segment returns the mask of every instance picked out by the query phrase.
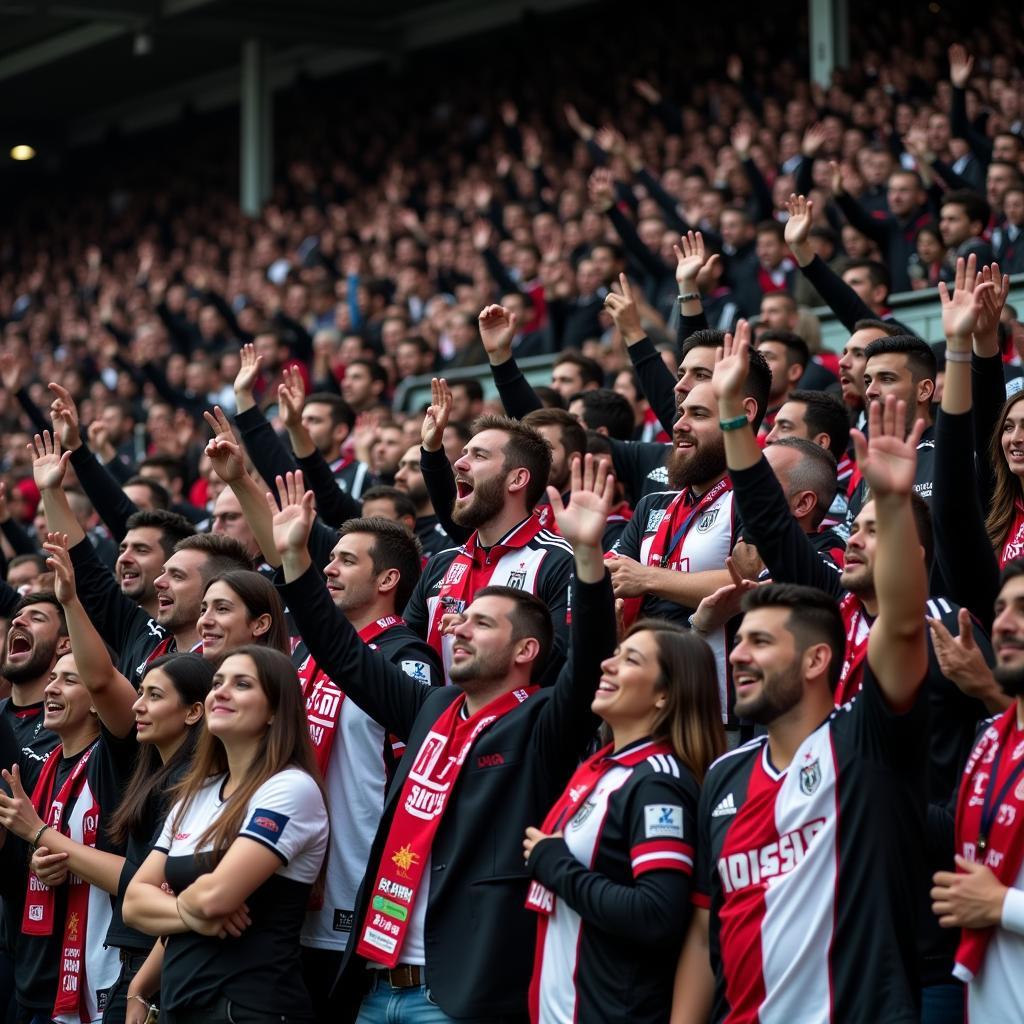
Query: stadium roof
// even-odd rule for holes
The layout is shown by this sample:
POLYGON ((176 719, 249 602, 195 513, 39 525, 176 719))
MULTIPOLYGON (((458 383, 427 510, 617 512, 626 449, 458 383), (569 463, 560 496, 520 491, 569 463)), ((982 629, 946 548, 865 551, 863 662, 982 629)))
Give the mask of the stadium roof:
POLYGON ((0 0, 0 147, 20 142, 63 145, 100 139, 111 127, 129 131, 176 118, 188 106, 199 111, 227 105, 238 100, 241 42, 258 37, 270 45, 269 71, 273 85, 285 84, 299 74, 326 75, 507 24, 529 9, 540 14, 580 5, 583 0, 285 0, 0 0))

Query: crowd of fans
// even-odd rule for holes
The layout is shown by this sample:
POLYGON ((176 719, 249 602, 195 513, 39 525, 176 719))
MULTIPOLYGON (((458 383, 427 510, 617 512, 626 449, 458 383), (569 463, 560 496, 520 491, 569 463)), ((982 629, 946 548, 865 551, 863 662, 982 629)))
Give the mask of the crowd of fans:
POLYGON ((652 1021, 965 1021, 1014 1020, 1024 1002, 1024 394, 1024 328, 1008 295, 1024 264, 1024 17, 1009 9, 969 34, 922 33, 892 12, 853 27, 853 61, 822 89, 801 71, 800 32, 713 29, 684 73, 668 61, 675 48, 626 23, 616 37, 576 19, 573 58, 533 25, 529 53, 475 54, 472 74, 428 56, 369 106, 299 94, 281 116, 285 173, 260 218, 245 219, 223 189, 222 142, 198 132, 158 162, 141 157, 100 194, 88 173, 63 196, 38 193, 0 233, 1 611, 6 623, 0 727, 3 931, 0 990, 11 1024, 168 1021, 652 1021), (892 313, 890 293, 926 291, 942 314, 942 337, 919 337, 892 313), (841 354, 822 349, 816 307, 827 306, 849 333, 841 354), (433 375, 427 407, 396 407, 398 384, 433 375), (531 387, 517 360, 551 356, 551 385, 531 387), (409 93, 408 80, 429 71, 445 77, 438 89, 409 93))

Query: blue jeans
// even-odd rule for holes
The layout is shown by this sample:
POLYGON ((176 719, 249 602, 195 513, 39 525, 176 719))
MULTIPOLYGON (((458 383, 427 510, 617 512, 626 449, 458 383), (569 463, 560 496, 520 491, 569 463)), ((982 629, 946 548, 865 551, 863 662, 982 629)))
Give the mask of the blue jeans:
POLYGON ((922 1024, 963 1024, 965 1017, 965 993, 964 986, 956 982, 938 985, 927 986, 922 989, 922 1024))
MULTIPOLYGON (((453 1024, 452 1020, 430 997, 427 987, 393 988, 383 977, 377 977, 373 981, 369 992, 362 1002, 356 1024, 453 1024)), ((373 971, 377 975, 383 975, 383 971, 373 971)))

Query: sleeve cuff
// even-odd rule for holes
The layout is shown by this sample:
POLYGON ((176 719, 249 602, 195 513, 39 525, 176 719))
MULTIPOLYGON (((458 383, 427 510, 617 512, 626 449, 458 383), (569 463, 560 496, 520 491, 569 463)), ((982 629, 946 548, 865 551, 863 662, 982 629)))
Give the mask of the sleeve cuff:
POLYGON ((1011 887, 1007 891, 1003 904, 1001 922, 1003 928, 1018 934, 1024 935, 1024 890, 1011 887))
POLYGON ((706 910, 710 910, 710 898, 708 894, 693 889, 691 893, 690 901, 692 905, 698 908, 706 910))

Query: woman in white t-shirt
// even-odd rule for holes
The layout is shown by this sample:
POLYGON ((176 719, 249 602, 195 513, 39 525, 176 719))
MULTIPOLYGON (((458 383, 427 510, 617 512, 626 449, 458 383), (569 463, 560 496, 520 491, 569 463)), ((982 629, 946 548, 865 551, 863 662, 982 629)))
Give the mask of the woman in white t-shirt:
POLYGON ((216 674, 206 705, 208 732, 199 740, 194 765, 174 794, 176 800, 155 847, 128 887, 122 908, 125 922, 149 934, 168 936, 161 981, 161 1021, 170 1024, 283 1024, 313 1024, 312 1008, 300 975, 299 936, 311 892, 321 873, 328 841, 327 809, 310 745, 297 673, 284 653, 258 645, 246 645, 227 655, 216 674))

